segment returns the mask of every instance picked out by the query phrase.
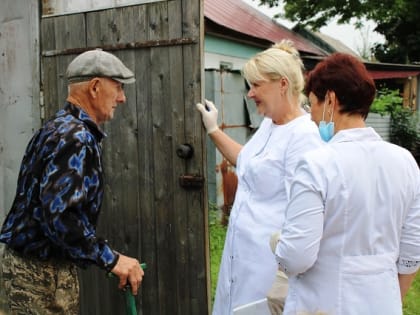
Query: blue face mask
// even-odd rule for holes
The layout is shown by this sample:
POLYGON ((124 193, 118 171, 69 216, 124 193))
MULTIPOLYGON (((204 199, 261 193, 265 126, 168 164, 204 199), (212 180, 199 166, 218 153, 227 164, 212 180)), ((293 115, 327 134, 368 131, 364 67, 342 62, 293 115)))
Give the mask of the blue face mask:
POLYGON ((328 142, 334 135, 334 129, 333 114, 331 116, 330 122, 327 123, 324 119, 325 113, 325 106, 326 104, 324 103, 322 120, 319 123, 319 127, 318 125, 320 135, 322 139, 326 142, 328 142))
POLYGON ((324 121, 320 121, 319 126, 318 125, 320 135, 322 139, 326 142, 327 142, 333 137, 334 133, 334 122, 332 122, 332 121, 328 123, 324 121))

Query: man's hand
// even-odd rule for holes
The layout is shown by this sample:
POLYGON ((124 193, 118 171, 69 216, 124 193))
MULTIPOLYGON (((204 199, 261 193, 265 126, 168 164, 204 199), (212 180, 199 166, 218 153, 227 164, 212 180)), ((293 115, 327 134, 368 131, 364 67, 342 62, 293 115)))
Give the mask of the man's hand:
POLYGON ((140 265, 140 262, 136 259, 120 254, 117 263, 111 271, 115 275, 119 278, 119 283, 118 288, 122 289, 128 284, 130 284, 133 295, 137 295, 142 279, 144 275, 144 272, 140 265))

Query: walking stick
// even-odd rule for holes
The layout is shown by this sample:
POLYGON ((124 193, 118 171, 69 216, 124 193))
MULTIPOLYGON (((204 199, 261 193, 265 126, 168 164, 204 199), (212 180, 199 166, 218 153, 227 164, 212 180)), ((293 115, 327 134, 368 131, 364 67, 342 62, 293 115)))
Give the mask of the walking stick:
MULTIPOLYGON (((126 315, 137 315, 137 311, 135 298, 133 294, 132 293, 130 284, 127 284, 124 290, 125 296, 126 311, 126 315)), ((141 266, 143 270, 147 267, 146 263, 141 263, 140 266, 141 266)), ((107 276, 112 277, 116 276, 114 274, 110 272, 107 276)))

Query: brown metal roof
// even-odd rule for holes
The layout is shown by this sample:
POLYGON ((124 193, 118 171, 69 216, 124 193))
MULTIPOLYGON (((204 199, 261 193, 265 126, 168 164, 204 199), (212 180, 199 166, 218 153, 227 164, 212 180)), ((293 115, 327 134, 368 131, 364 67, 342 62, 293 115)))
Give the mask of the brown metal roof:
POLYGON ((264 14, 244 2, 240 0, 204 0, 204 16, 217 24, 240 33, 261 39, 270 40, 273 44, 283 39, 288 39, 292 40, 299 51, 320 56, 325 56, 328 54, 298 34, 277 23, 264 14))
POLYGON ((402 78, 415 77, 419 75, 420 71, 406 70, 397 70, 393 71, 387 70, 368 70, 374 80, 385 79, 391 79, 402 78))
MULTIPOLYGON (((398 79, 402 78, 415 77, 420 75, 420 65, 408 64, 399 64, 387 63, 373 62, 363 61, 366 68, 374 80, 393 79, 398 79)), ((311 56, 302 57, 305 67, 306 71, 311 71, 315 67, 317 63, 321 61, 325 57, 311 56)))

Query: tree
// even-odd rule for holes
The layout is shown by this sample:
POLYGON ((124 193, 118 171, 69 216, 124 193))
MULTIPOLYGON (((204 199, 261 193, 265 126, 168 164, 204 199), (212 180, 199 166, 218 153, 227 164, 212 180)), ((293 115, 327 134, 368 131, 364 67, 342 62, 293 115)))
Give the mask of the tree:
POLYGON ((372 55, 373 45, 374 45, 369 39, 371 32, 371 31, 370 27, 362 28, 362 26, 359 30, 361 39, 362 39, 361 44, 356 47, 357 52, 364 60, 373 61, 375 60, 375 56, 372 55))
POLYGON ((270 7, 277 7, 280 3, 284 4, 284 14, 281 15, 293 22, 297 22, 313 30, 317 30, 328 23, 331 19, 336 18, 338 23, 348 23, 353 17, 358 21, 355 26, 360 29, 363 18, 374 21, 377 25, 375 31, 383 35, 386 40, 385 44, 375 44, 372 49, 376 59, 383 62, 404 63, 411 63, 420 62, 420 25, 419 20, 420 4, 420 0, 320 0, 316 1, 310 0, 259 0, 260 5, 267 5, 270 7))

